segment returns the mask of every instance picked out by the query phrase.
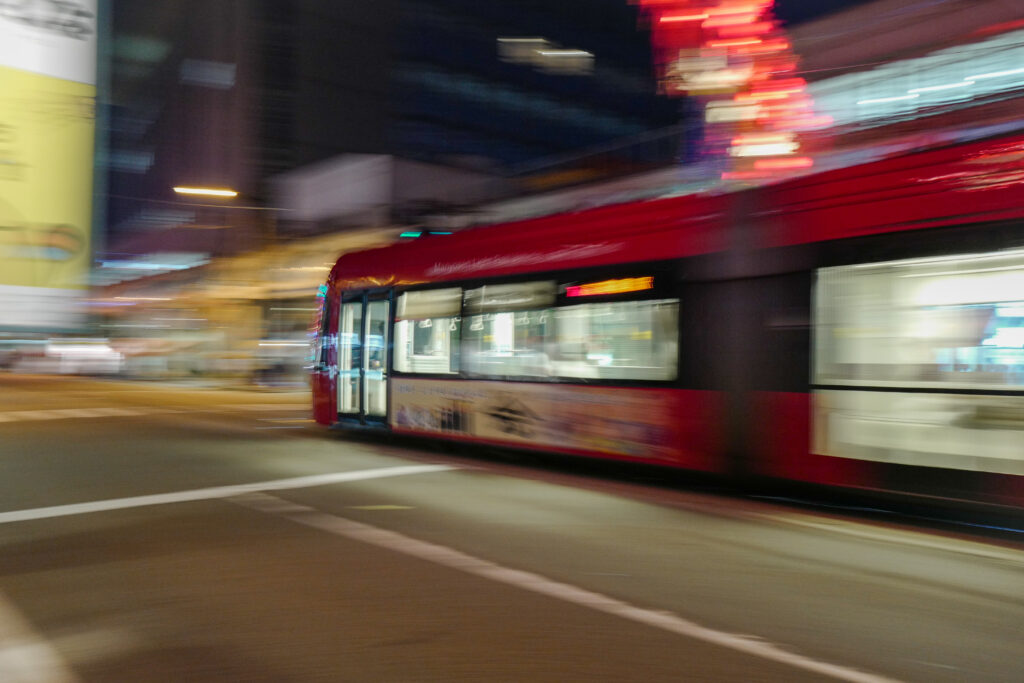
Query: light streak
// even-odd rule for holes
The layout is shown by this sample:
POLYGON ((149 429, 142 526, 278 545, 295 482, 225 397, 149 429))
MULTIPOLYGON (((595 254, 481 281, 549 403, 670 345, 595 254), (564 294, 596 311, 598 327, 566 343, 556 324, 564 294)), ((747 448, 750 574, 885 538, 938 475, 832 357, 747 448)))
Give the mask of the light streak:
POLYGON ((702 28, 714 28, 729 27, 741 25, 752 25, 759 15, 751 13, 752 14, 740 14, 722 15, 710 17, 702 23, 702 28))
POLYGON ((918 93, 907 95, 890 97, 859 100, 856 104, 861 105, 884 103, 907 100, 915 99, 919 97, 918 93))
POLYGON ((183 186, 176 186, 172 190, 178 194, 208 196, 227 197, 236 197, 239 192, 228 189, 223 189, 183 186))
POLYGON ((659 23, 671 23, 695 21, 702 21, 709 18, 709 14, 696 14, 694 15, 666 15, 659 18, 659 23))
POLYGON ((965 80, 970 81, 1000 77, 1024 73, 1024 68, 1019 68, 1017 69, 1007 70, 973 75, 966 77, 965 80))
POLYGON ((926 92, 941 91, 969 86, 974 84, 974 80, 968 80, 956 83, 916 88, 907 91, 912 94, 926 92))
POLYGON ((785 159, 765 159, 754 161, 754 168, 761 171, 778 170, 789 170, 803 168, 808 168, 813 166, 813 159, 806 157, 797 157, 785 159))
POLYGON ((736 157, 759 157, 785 155, 794 153, 799 148, 799 144, 794 141, 786 142, 766 144, 750 144, 731 147, 729 151, 730 155, 736 157))
POLYGON ((761 45, 763 41, 759 38, 753 37, 742 38, 715 40, 708 41, 707 45, 712 48, 731 47, 738 47, 756 45, 761 45))

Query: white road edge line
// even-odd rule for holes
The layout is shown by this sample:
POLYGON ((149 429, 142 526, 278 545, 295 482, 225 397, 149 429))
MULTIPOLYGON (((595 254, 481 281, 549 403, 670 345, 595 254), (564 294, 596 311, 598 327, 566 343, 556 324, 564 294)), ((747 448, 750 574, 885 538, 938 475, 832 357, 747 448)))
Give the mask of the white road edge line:
POLYGON ((401 534, 350 520, 259 492, 255 492, 230 499, 235 503, 258 511, 283 517, 300 524, 353 540, 366 543, 494 581, 657 628, 768 660, 854 683, 895 683, 893 679, 806 657, 755 637, 714 630, 667 612, 641 608, 608 596, 547 578, 534 573, 513 569, 463 553, 448 547, 418 540, 401 534))
POLYGON ((0 591, 0 681, 7 683, 77 683, 80 679, 75 675, 55 648, 35 631, 18 609, 0 591))
POLYGON ((455 466, 436 464, 423 464, 320 474, 284 479, 131 497, 4 512, 0 512, 0 524, 10 523, 148 506, 227 498, 263 491, 294 489, 388 477, 411 475, 454 470, 455 466))

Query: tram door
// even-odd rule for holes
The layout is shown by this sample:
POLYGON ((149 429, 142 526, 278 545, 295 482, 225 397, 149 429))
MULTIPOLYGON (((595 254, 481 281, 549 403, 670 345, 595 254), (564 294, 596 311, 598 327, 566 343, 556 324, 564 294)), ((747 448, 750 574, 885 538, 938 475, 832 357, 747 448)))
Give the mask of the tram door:
POLYGON ((382 422, 387 416, 388 344, 390 303, 386 298, 362 297, 342 302, 339 320, 338 363, 338 411, 344 416, 366 422, 382 422))

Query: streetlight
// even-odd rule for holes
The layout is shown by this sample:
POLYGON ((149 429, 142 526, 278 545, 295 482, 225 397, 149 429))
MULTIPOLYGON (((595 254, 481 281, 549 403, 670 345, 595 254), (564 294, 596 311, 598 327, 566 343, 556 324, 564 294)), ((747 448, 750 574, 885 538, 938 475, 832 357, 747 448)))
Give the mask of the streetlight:
POLYGON ((239 192, 228 189, 206 188, 202 187, 180 186, 175 186, 173 189, 176 194, 205 196, 224 197, 232 198, 237 196, 239 192))
MULTIPOLYGON (((260 231, 268 242, 276 241, 277 234, 276 217, 278 212, 288 210, 275 207, 252 205, 241 206, 230 202, 222 202, 216 201, 212 203, 202 203, 190 202, 185 205, 189 206, 210 208, 217 211, 207 211, 207 213, 221 215, 226 219, 230 215, 229 211, 246 211, 269 212, 269 220, 263 220, 260 231)), ((208 197, 228 199, 234 199, 240 197, 240 192, 227 188, 223 188, 181 185, 171 187, 176 194, 194 197, 208 197)), ((238 227, 237 221, 225 220, 228 225, 217 227, 238 227)), ((246 195, 241 195, 243 199, 246 195)))

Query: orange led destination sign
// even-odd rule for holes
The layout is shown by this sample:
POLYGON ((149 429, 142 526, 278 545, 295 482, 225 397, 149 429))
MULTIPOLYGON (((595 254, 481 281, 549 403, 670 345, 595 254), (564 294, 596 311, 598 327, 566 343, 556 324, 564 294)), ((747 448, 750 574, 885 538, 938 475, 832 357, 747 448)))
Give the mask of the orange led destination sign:
POLYGON ((651 289, 654 287, 653 276, 607 280, 566 287, 566 297, 577 297, 620 294, 651 289))

